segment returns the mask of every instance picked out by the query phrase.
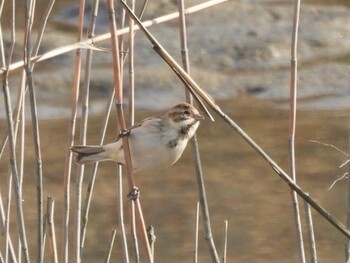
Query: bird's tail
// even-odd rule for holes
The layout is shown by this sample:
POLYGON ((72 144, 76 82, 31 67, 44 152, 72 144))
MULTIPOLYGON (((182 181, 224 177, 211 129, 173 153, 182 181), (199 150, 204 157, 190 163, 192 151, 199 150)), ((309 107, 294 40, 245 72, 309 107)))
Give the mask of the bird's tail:
POLYGON ((106 154, 106 150, 103 146, 99 146, 87 145, 86 146, 80 145, 76 145, 71 147, 71 151, 72 151, 77 154, 76 157, 76 162, 80 164, 85 164, 94 163, 100 161, 104 161, 109 160, 109 156, 106 154))

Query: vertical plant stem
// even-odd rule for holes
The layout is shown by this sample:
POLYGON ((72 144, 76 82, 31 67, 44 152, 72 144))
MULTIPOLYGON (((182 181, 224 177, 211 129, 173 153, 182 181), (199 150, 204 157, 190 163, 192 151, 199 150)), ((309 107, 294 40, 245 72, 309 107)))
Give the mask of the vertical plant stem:
MULTIPOLYGON (((76 180, 76 189, 75 226, 74 254, 75 262, 77 263, 81 263, 81 226, 81 214, 82 186, 83 182, 84 166, 79 166, 78 168, 76 180)), ((82 40, 84 22, 85 0, 80 0, 79 16, 78 21, 78 41, 82 40)), ((90 54, 87 54, 87 63, 86 76, 84 84, 85 92, 83 107, 88 103, 88 98, 89 80, 88 80, 90 72, 91 52, 93 50, 89 50, 90 54)), ((81 63, 81 50, 79 50, 79 55, 77 52, 76 59, 76 69, 79 73, 76 72, 75 76, 76 76, 74 84, 75 85, 74 89, 79 90, 80 81, 81 63)), ((87 118, 87 110, 83 110, 84 115, 82 121, 81 134, 80 141, 83 145, 86 140, 87 118)), ((77 105, 74 106, 77 107, 77 105)))
POLYGON ((121 238, 124 260, 125 263, 129 263, 129 255, 127 239, 126 234, 124 219, 124 215, 123 202, 124 198, 123 197, 123 186, 122 173, 122 169, 121 165, 117 165, 118 188, 119 200, 118 205, 119 225, 121 233, 121 238))
MULTIPOLYGON (((117 27, 115 21, 115 17, 114 4, 112 0, 107 0, 107 5, 109 13, 110 27, 112 46, 113 67, 115 95, 119 126, 122 132, 126 130, 126 126, 124 114, 122 104, 123 106, 123 88, 122 81, 121 77, 119 49, 118 45, 117 34, 117 27)), ((125 159, 128 180, 131 191, 137 192, 139 190, 136 186, 133 174, 133 170, 132 166, 130 150, 127 136, 123 136, 123 147, 125 159)), ((147 237, 146 228, 144 222, 143 215, 140 202, 138 196, 135 201, 134 199, 131 201, 135 202, 138 219, 139 226, 141 227, 141 234, 144 244, 149 262, 152 262, 152 257, 150 248, 147 237)))
POLYGON ((108 252, 106 258, 104 262, 107 263, 111 262, 110 261, 112 251, 115 239, 116 233, 116 229, 113 229, 112 232, 111 239, 109 243, 109 247, 108 252))
POLYGON ((51 262, 54 263, 58 263, 58 256, 57 249, 55 232, 54 217, 54 200, 53 198, 49 196, 47 199, 47 217, 48 233, 48 237, 49 241, 48 242, 50 247, 51 255, 51 262))
POLYGON ((12 5, 11 42, 11 46, 7 63, 6 68, 6 73, 2 83, 6 115, 8 129, 9 143, 9 155, 10 161, 11 175, 14 179, 14 183, 16 202, 17 220, 19 231, 19 237, 21 241, 21 248, 24 258, 25 263, 31 262, 30 261, 25 228, 22 198, 22 191, 20 185, 20 181, 17 166, 16 154, 15 149, 15 140, 14 127, 10 95, 8 83, 9 72, 8 70, 11 63, 14 48, 15 44, 15 1, 13 0, 12 5))
POLYGON ((155 247, 155 243, 156 239, 155 230, 153 226, 151 224, 147 229, 147 234, 151 249, 152 255, 152 262, 154 262, 155 254, 154 255, 155 247))
POLYGON ((13 177, 11 173, 10 173, 8 177, 8 186, 7 203, 6 205, 7 209, 6 211, 4 228, 5 232, 5 259, 6 263, 8 262, 9 254, 10 240, 11 242, 10 235, 10 218, 11 202, 12 184, 12 179, 13 177))
POLYGON ((26 20, 26 32, 25 39, 24 58, 25 62, 24 66, 26 73, 27 82, 29 93, 31 113, 33 132, 33 137, 35 153, 36 181, 37 187, 37 255, 37 262, 43 262, 42 256, 43 240, 43 184, 42 163, 40 145, 40 137, 38 120, 37 105, 32 73, 31 58, 32 50, 31 37, 31 33, 34 15, 35 5, 35 1, 25 0, 26 20))
POLYGON ((138 245, 137 232, 137 228, 135 216, 136 215, 135 208, 135 202, 131 202, 131 232, 134 246, 134 250, 135 260, 134 262, 139 263, 140 261, 139 249, 138 245))
POLYGON ((50 1, 45 11, 40 27, 38 31, 37 41, 36 42, 33 49, 33 55, 36 56, 37 56, 42 40, 44 34, 48 19, 51 13, 53 7, 55 3, 55 0, 50 0, 50 1))
POLYGON ((308 229, 308 234, 310 243, 310 247, 311 263, 317 263, 317 254, 315 238, 314 233, 313 222, 311 210, 310 205, 305 202, 304 203, 305 212, 306 216, 306 220, 308 229))
MULTIPOLYGON (((291 58, 291 69, 290 92, 290 107, 289 130, 288 146, 289 150, 289 159, 290 173, 293 181, 296 182, 295 151, 295 138, 296 116, 297 89, 297 55, 298 33, 299 22, 300 8, 300 0, 294 0, 294 7, 293 26, 292 35, 291 58)), ((301 224, 300 211, 298 200, 296 192, 292 190, 291 193, 292 204, 294 212, 294 218, 298 241, 299 255, 301 263, 305 263, 305 253, 304 248, 302 228, 301 224)))
MULTIPOLYGON (((98 162, 93 165, 90 176, 91 179, 88 185, 87 194, 83 211, 83 222, 81 238, 81 246, 84 247, 85 238, 86 234, 86 230, 88 222, 88 216, 92 199, 92 197, 98 166, 98 162)), ((108 122, 113 104, 114 98, 114 90, 112 90, 112 94, 110 95, 110 99, 107 105, 101 130, 100 135, 100 142, 99 140, 100 145, 102 145, 104 141, 105 136, 108 124, 108 122)))
MULTIPOLYGON (((134 93, 135 89, 134 72, 134 22, 132 18, 129 18, 129 57, 128 55, 129 61, 129 97, 129 111, 128 109, 129 115, 129 127, 133 126, 135 121, 134 114, 134 107, 135 109, 134 100, 134 93)), ((131 0, 131 8, 134 12, 135 4, 135 0, 131 0)), ((123 8, 124 12, 126 11, 123 8)))
MULTIPOLYGON (((129 90, 128 88, 129 94, 129 104, 128 111, 129 117, 128 126, 131 127, 134 125, 134 22, 130 17, 128 21, 129 25, 129 44, 128 48, 129 52, 129 90)), ((140 262, 139 244, 138 243, 137 232, 136 217, 135 202, 131 202, 131 230, 134 247, 135 262, 138 263, 140 262)), ((131 7, 134 12, 135 4, 135 0, 131 0, 131 7)), ((125 17, 126 10, 122 9, 123 16, 125 17)), ((124 53, 122 51, 121 55, 124 53)), ((123 41, 120 43, 123 44, 123 41)))
POLYGON ((224 245, 223 258, 222 262, 225 263, 227 262, 227 251, 228 235, 228 222, 226 219, 224 222, 225 226, 224 231, 224 245))
MULTIPOLYGON (((94 186, 97 171, 98 167, 98 163, 95 163, 91 172, 91 174, 89 178, 91 178, 91 179, 88 186, 87 195, 84 207, 83 218, 82 234, 81 241, 81 245, 83 248, 85 239, 87 225, 88 221, 88 217, 94 186)), ((115 91, 113 88, 111 96, 109 96, 110 100, 108 101, 102 126, 100 134, 101 138, 100 139, 100 144, 103 144, 106 131, 110 114, 111 112, 113 102, 114 102, 115 91)), ((126 235, 124 235, 126 233, 124 227, 120 232, 125 236, 122 237, 123 241, 124 239, 126 244, 126 235)), ((141 12, 142 15, 146 5, 144 4, 148 1, 146 0, 143 5, 141 12)), ((133 119, 133 113, 130 113, 130 115, 133 119)), ((127 247, 126 250, 127 252, 127 247)))
POLYGON ((197 202, 196 207, 196 213, 195 230, 195 237, 194 248, 194 252, 193 263, 197 263, 198 261, 198 240, 199 224, 199 202, 197 202))
MULTIPOLYGON (((349 176, 347 187, 347 208, 347 229, 350 229, 350 162, 348 162, 348 178, 349 176)), ((347 263, 350 263, 350 238, 347 238, 345 253, 345 258, 347 263)), ((348 156, 350 156, 350 133, 349 131, 348 138, 348 156)))
MULTIPOLYGON (((116 27, 114 6, 114 2, 111 0, 107 0, 107 7, 109 14, 109 20, 111 36, 112 47, 113 65, 114 87, 115 92, 114 92, 119 124, 120 130, 125 129, 125 121, 122 109, 122 81, 120 73, 120 62, 119 49, 117 37, 115 33, 117 29, 116 27)), ((124 228, 123 213, 123 205, 121 197, 123 192, 122 187, 122 171, 120 165, 118 165, 119 191, 120 189, 119 202, 119 222, 121 227, 124 228)), ((132 174, 130 152, 128 152, 129 148, 128 141, 123 139, 123 147, 126 147, 125 153, 125 157, 128 167, 128 173, 131 171, 132 174)), ((124 250, 124 258, 127 263, 129 259, 126 239, 126 237, 123 232, 122 237, 122 242, 124 250)), ((132 175, 128 174, 129 183, 134 186, 134 181, 132 175)))
MULTIPOLYGON (((88 49, 86 53, 85 72, 84 82, 82 87, 83 91, 82 116, 81 120, 80 135, 80 144, 85 146, 86 140, 88 124, 89 102, 90 80, 93 49, 88 49)), ((83 246, 83 240, 85 237, 87 222, 86 220, 81 221, 81 204, 82 200, 81 191, 82 187, 84 170, 84 166, 79 166, 78 169, 77 194, 77 210, 76 227, 80 229, 76 236, 77 248, 79 245, 77 256, 79 252, 79 261, 81 261, 82 250, 83 246)), ((94 37, 96 25, 96 20, 98 12, 99 0, 95 0, 94 2, 89 29, 88 30, 88 38, 90 39, 94 37)), ((85 217, 84 215, 84 219, 88 219, 85 217)))
MULTIPOLYGON (((0 220, 2 231, 0 232, 4 233, 5 237, 5 262, 7 263, 8 261, 9 255, 7 254, 10 254, 12 262, 17 263, 17 261, 13 246, 11 239, 9 235, 9 218, 8 220, 9 211, 5 212, 7 213, 5 214, 4 204, 3 204, 1 192, 0 193, 0 220)), ((12 187, 13 186, 8 184, 9 188, 9 194, 12 187)), ((7 197, 9 198, 11 196, 10 195, 7 197)), ((11 178, 9 175, 9 179, 11 178)), ((7 207, 9 208, 8 204, 7 207)))
MULTIPOLYGON (((195 163, 195 169, 197 181, 197 185, 199 190, 199 197, 200 203, 202 210, 203 221, 206 234, 206 238, 212 260, 212 262, 220 262, 218 254, 215 245, 212 233, 208 206, 205 188, 204 177, 202 172, 198 141, 195 134, 191 140, 192 153, 195 163)), ((184 0, 179 0, 179 13, 180 29, 181 51, 183 66, 186 73, 190 76, 190 67, 188 51, 187 42, 187 35, 185 15, 184 0)), ((186 101, 192 104, 192 97, 189 91, 185 87, 186 101)))
MULTIPOLYGON (((80 145, 86 145, 86 140, 88 124, 89 103, 90 85, 90 79, 92 59, 93 49, 88 49, 86 53, 86 59, 85 74, 84 83, 82 89, 83 89, 82 102, 83 100, 82 107, 82 115, 80 132, 80 145)), ((76 243, 79 239, 79 248, 81 251, 84 246, 87 224, 87 216, 86 212, 90 209, 85 204, 83 211, 83 216, 79 215, 80 218, 83 218, 82 222, 79 223, 83 225, 81 225, 80 236, 77 236, 76 243)), ((96 19, 98 14, 99 0, 94 0, 93 8, 91 14, 91 18, 90 25, 88 31, 88 40, 94 37, 96 25, 96 19)), ((84 166, 79 166, 80 171, 79 169, 78 173, 80 178, 80 182, 78 182, 78 186, 81 191, 81 187, 83 176, 84 170, 84 166)), ((79 197, 79 205, 81 205, 81 194, 79 197)))
MULTIPOLYGON (((77 49, 76 52, 74 64, 74 71, 73 90, 72 95, 70 124, 68 138, 68 149, 66 159, 64 175, 64 213, 63 223, 62 258, 62 263, 68 263, 69 233, 70 205, 70 182, 71 178, 72 158, 72 154, 70 148, 74 143, 76 128, 77 108, 79 96, 79 89, 81 69, 81 49, 77 49)), ((78 204, 76 215, 77 215, 76 223, 75 242, 74 241, 75 247, 74 251, 76 256, 74 257, 76 262, 80 261, 80 215, 80 204, 78 204)), ((78 22, 77 35, 77 41, 82 41, 83 27, 84 9, 85 1, 81 0, 80 5, 78 22)), ((79 193, 76 194, 79 196, 79 193)))

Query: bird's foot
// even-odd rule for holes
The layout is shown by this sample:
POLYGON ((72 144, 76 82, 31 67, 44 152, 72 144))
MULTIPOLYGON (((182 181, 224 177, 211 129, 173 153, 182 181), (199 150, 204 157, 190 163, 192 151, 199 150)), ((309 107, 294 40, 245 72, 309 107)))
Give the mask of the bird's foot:
POLYGON ((140 196, 140 192, 139 188, 135 186, 129 193, 127 196, 129 199, 130 197, 130 200, 134 201, 138 199, 140 196))
POLYGON ((122 129, 119 134, 118 137, 118 139, 126 137, 130 135, 131 131, 130 129, 122 129))

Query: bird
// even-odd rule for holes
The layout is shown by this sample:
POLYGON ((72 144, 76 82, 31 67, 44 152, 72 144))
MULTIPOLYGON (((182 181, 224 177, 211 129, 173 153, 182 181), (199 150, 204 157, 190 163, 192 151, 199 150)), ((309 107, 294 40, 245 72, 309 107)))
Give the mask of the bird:
MULTIPOLYGON (((186 147, 188 142, 194 135, 199 126, 200 122, 204 118, 195 107, 190 104, 185 102, 181 102, 170 109, 164 115, 151 117, 147 118, 131 127, 124 135, 128 137, 131 159, 134 172, 146 170, 152 170, 166 168, 174 164, 180 158, 186 147)), ((83 165, 103 161, 112 161, 125 166, 125 162, 122 138, 124 136, 119 136, 115 142, 110 143, 103 145, 73 145, 70 150, 76 154, 76 162, 83 165)))

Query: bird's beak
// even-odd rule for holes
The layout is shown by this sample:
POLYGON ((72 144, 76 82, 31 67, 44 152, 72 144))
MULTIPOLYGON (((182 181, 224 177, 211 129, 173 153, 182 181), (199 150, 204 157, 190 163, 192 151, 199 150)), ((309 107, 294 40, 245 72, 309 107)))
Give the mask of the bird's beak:
POLYGON ((194 117, 194 119, 199 121, 200 120, 205 119, 203 115, 199 114, 196 114, 192 117, 194 117))

